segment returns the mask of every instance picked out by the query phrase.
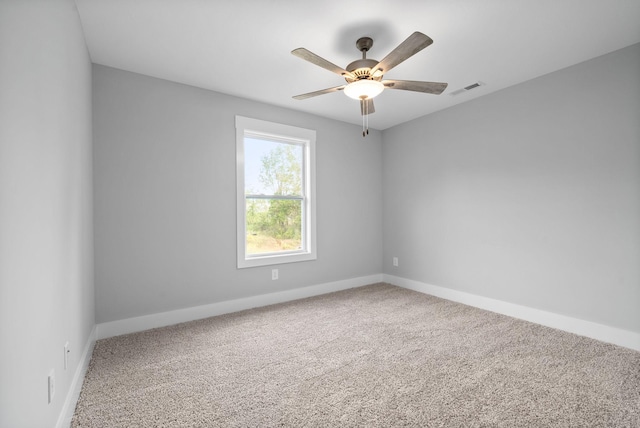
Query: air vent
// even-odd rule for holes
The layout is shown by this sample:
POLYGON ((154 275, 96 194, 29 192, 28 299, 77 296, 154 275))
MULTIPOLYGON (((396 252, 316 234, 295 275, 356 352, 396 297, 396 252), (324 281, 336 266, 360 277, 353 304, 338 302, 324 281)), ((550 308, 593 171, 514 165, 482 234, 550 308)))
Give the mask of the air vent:
POLYGON ((451 94, 449 95, 455 96, 485 85, 483 82, 478 81, 474 83, 457 90, 449 93, 451 94))

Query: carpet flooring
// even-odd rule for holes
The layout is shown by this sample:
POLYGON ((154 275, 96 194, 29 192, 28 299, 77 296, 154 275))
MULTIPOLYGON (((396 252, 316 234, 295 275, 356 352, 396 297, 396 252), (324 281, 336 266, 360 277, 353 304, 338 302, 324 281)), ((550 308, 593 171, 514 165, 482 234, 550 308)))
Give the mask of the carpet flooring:
POLYGON ((640 352, 620 347, 385 284, 374 285, 97 341, 72 422, 72 427, 400 427, 640 427, 640 352))

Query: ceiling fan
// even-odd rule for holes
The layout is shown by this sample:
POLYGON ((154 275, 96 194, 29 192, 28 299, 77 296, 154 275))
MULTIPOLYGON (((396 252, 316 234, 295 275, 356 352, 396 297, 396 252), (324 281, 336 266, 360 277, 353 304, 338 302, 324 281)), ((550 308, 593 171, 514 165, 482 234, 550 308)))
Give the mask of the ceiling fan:
POLYGON ((438 95, 446 89, 448 83, 398 80, 382 80, 383 75, 399 64, 433 43, 431 38, 420 32, 415 32, 393 50, 381 61, 366 58, 366 54, 373 45, 373 41, 369 36, 357 39, 356 46, 362 53, 362 58, 352 62, 343 69, 304 48, 298 48, 291 51, 293 55, 340 75, 346 80, 347 84, 294 96, 293 98, 300 100, 337 91, 344 91, 347 96, 360 101, 361 111, 363 118, 363 138, 368 132, 368 115, 375 112, 373 98, 378 95, 386 88, 428 93, 438 95))

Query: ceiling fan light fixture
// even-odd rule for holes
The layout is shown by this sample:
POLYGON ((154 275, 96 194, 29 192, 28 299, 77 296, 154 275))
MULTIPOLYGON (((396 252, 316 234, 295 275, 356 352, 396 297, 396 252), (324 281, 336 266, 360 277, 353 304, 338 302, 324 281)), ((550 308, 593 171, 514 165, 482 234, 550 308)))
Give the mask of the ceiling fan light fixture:
POLYGON ((349 97, 353 99, 359 100, 364 99, 371 99, 380 94, 384 90, 384 86, 381 82, 374 80, 362 79, 348 84, 344 89, 344 93, 349 97))

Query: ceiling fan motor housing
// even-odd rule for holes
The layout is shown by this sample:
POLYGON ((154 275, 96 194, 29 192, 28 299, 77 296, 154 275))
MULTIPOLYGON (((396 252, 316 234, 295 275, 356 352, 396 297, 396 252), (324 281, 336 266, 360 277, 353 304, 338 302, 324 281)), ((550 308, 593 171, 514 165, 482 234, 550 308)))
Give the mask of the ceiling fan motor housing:
POLYGON ((346 70, 352 73, 355 77, 355 79, 350 77, 345 77, 345 80, 349 83, 359 80, 367 79, 380 81, 382 79, 382 75, 380 74, 376 76, 371 76, 371 69, 377 65, 379 61, 372 59, 360 59, 355 61, 354 61, 347 66, 346 70))

